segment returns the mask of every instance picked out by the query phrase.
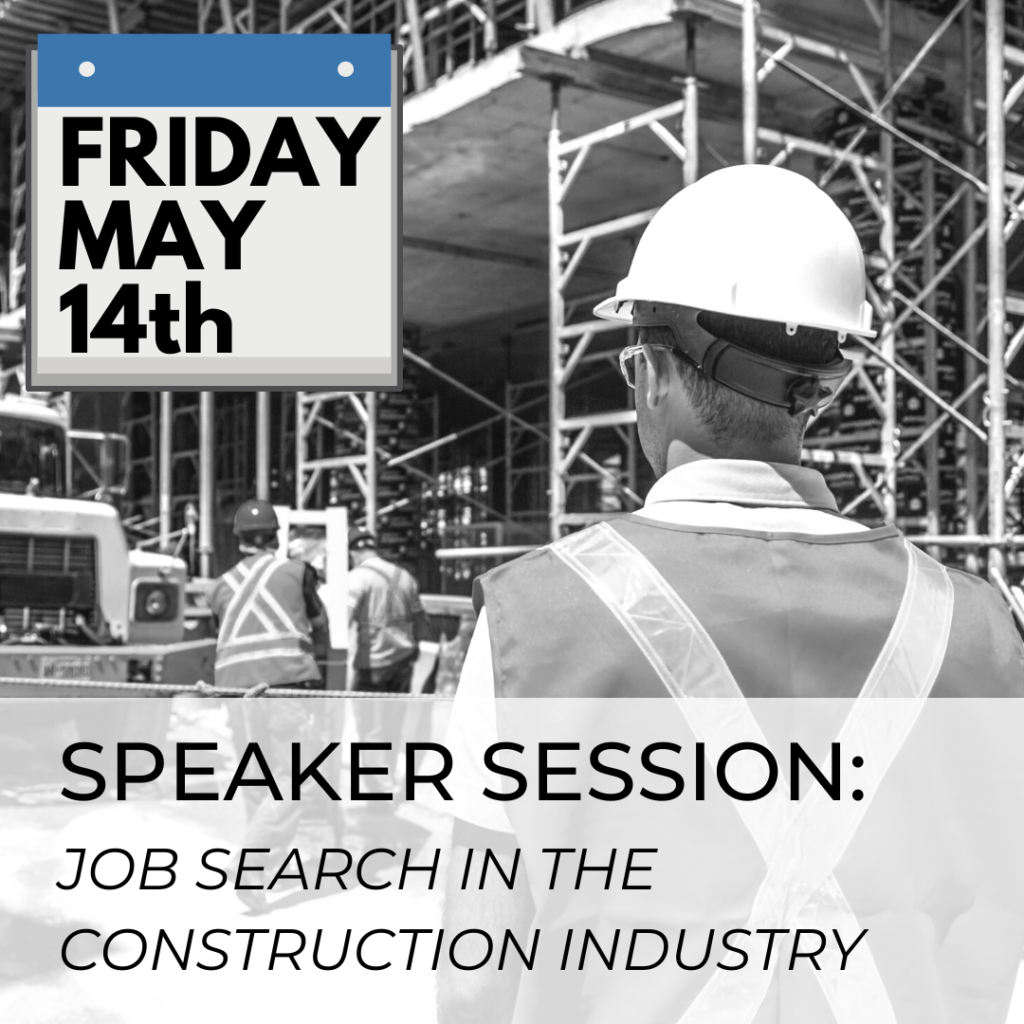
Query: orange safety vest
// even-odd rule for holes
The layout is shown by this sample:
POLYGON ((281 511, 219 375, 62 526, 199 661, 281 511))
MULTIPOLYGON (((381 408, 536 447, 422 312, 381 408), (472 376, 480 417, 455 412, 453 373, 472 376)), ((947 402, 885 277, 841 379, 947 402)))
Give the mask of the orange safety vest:
POLYGON ((306 612, 303 585, 305 565, 299 560, 280 560, 270 553, 249 556, 218 579, 211 590, 210 603, 220 622, 215 668, 216 686, 248 688, 262 682, 274 685, 321 679, 313 653, 310 623, 306 612))
MULTIPOLYGON (((536 849, 624 843, 640 822, 663 830, 658 844, 680 856, 678 871, 662 881, 656 905, 626 892, 548 892, 532 878, 537 925, 560 935, 605 923, 653 923, 651 914, 665 913, 663 924, 727 921, 758 936, 757 929, 831 927, 855 936, 858 924, 835 869, 874 855, 872 834, 844 861, 863 819, 930 696, 1020 696, 1024 694, 1022 643, 997 595, 978 579, 943 568, 891 529, 813 537, 669 526, 629 516, 583 531, 481 577, 475 599, 487 607, 497 697, 660 697, 674 699, 688 734, 704 744, 709 761, 734 744, 768 745, 747 697, 838 696, 853 700, 838 737, 845 750, 866 751, 864 800, 827 800, 820 790, 796 803, 782 795, 732 806, 718 820, 721 832, 687 832, 685 814, 670 810, 642 819, 626 804, 550 806, 519 800, 505 805, 529 868, 536 849)), ((845 967, 833 956, 799 986, 766 970, 709 969, 638 975, 606 970, 535 972, 523 977, 514 1020, 519 1022, 651 1020, 671 1024, 747 1024, 755 1020, 890 1024, 929 1019, 964 1020, 964 988, 951 997, 940 985, 943 954, 929 934, 913 928, 928 911, 892 906, 901 962, 877 958, 871 937, 845 967)), ((996 875, 1006 884, 1007 919, 1020 912, 1024 866, 1008 874, 998 852, 982 850, 955 865, 966 888, 996 875)), ((546 702, 544 738, 563 739, 590 710, 571 701, 546 702)), ((498 704, 500 738, 525 742, 514 704, 498 704)), ((961 977, 980 1008, 1009 994, 984 989, 990 977, 961 977)), ((891 869, 907 875, 910 858, 892 849, 891 869)), ((970 835, 975 822, 943 822, 956 834, 970 835)), ((1001 956, 1020 923, 995 940, 1001 956)), ((870 888, 873 868, 851 875, 870 888)), ((875 903, 887 899, 886 881, 880 878, 875 903)), ((754 775, 739 790, 757 791, 754 775)), ((536 858, 542 880, 546 861, 536 858)))

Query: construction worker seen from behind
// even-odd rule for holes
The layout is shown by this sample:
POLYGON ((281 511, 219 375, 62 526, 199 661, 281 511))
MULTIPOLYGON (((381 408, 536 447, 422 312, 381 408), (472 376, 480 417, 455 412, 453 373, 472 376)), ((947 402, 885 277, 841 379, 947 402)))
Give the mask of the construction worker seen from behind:
POLYGON ((378 554, 376 537, 368 531, 354 528, 349 533, 349 550, 351 567, 348 580, 348 604, 351 627, 355 630, 354 665, 356 689, 383 692, 409 692, 414 664, 418 654, 419 640, 426 637, 427 622, 416 581, 405 569, 386 560, 378 554))
POLYGON ((247 689, 260 684, 311 689, 323 688, 314 650, 314 630, 319 636, 327 624, 326 611, 317 594, 318 581, 315 570, 304 561, 277 558, 279 524, 273 508, 267 501, 256 499, 244 502, 236 512, 233 526, 243 558, 230 570, 215 581, 209 592, 209 603, 219 630, 214 678, 218 687, 247 689))
MULTIPOLYGON (((352 527, 348 537, 350 568, 348 579, 348 610, 352 637, 353 690, 380 694, 409 694, 420 641, 428 637, 428 626, 416 581, 408 571, 379 556, 376 537, 367 530, 352 527)), ((388 758, 392 771, 398 751, 398 736, 404 717, 400 701, 387 708, 378 700, 356 702, 357 723, 361 742, 381 741, 393 743, 388 758)))
MULTIPOLYGON (((831 400, 853 366, 840 347, 872 334, 863 255, 853 227, 830 198, 807 178, 780 168, 747 164, 713 172, 671 198, 651 220, 615 293, 593 311, 638 332, 619 360, 625 383, 634 391, 640 444, 657 478, 640 510, 588 527, 486 573, 474 586, 479 617, 463 669, 447 742, 455 767, 450 786, 458 790, 451 865, 465 865, 471 848, 503 849, 507 871, 521 849, 530 884, 489 889, 486 903, 453 876, 446 894, 445 931, 559 929, 580 940, 586 928, 629 920, 629 894, 596 883, 549 890, 550 861, 530 851, 598 846, 595 837, 631 836, 629 802, 579 801, 546 816, 527 800, 492 800, 481 795, 495 778, 482 767, 490 745, 514 737, 502 723, 503 698, 670 697, 681 729, 713 749, 696 708, 702 699, 730 698, 735 714, 715 727, 757 734, 754 698, 844 698, 854 725, 885 695, 893 714, 920 715, 931 697, 1024 697, 1024 649, 1004 601, 982 578, 941 566, 889 524, 873 529, 841 516, 822 475, 800 463, 808 419, 831 400)), ((681 829, 688 867, 660 875, 662 916, 701 935, 735 924, 760 944, 743 971, 727 952, 701 969, 623 971, 569 960, 551 972, 441 969, 439 1021, 721 1024, 728 1022, 1003 1022, 1024 947, 1024 859, 1003 857, 1001 831, 1019 824, 951 802, 925 868, 899 843, 888 844, 868 870, 849 856, 853 824, 835 852, 840 878, 854 890, 866 937, 844 974, 768 966, 762 930, 790 928, 794 919, 761 921, 744 909, 764 905, 834 912, 837 892, 816 884, 795 902, 794 890, 822 830, 783 864, 765 850, 787 848, 785 835, 762 845, 757 827, 744 832, 750 805, 733 801, 719 834, 685 832, 686 810, 663 804, 658 827, 681 829), (736 851, 750 849, 753 868, 715 872, 736 851), (768 904, 753 898, 773 879, 768 904)), ((916 719, 903 728, 871 733, 870 763, 896 758, 916 719)), ((543 739, 560 739, 555 715, 570 719, 573 701, 554 701, 543 739)), ((842 814, 867 814, 875 791, 836 803, 842 814)), ((922 820, 896 798, 894 822, 922 820)), ((991 779, 1006 769, 1003 749, 991 751, 991 779)), ((762 832, 785 821, 760 818, 762 832)), ((961 700, 965 718, 978 702, 961 700)))
MULTIPOLYGON (((317 594, 318 579, 315 570, 303 561, 277 557, 279 523, 273 508, 267 501, 257 499, 244 502, 235 513, 234 530, 243 559, 212 584, 208 600, 219 631, 214 679, 218 688, 240 689, 255 697, 264 688, 303 690, 324 689, 315 653, 326 644, 327 614, 317 594)), ((301 816, 301 802, 291 799, 292 743, 307 739, 313 720, 305 704, 297 700, 241 700, 241 714, 232 714, 235 736, 259 747, 286 798, 278 799, 264 787, 244 787, 248 825, 240 848, 269 850, 267 864, 276 865, 291 847, 301 816)), ((268 907, 262 888, 235 889, 240 900, 258 914, 268 907)), ((229 712, 237 712, 236 702, 229 702, 229 712)))

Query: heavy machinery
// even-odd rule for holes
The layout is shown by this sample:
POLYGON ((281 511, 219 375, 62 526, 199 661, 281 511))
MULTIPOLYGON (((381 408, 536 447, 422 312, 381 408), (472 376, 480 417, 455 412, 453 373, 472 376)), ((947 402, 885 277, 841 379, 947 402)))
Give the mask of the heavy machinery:
POLYGON ((198 680, 212 681, 215 640, 186 638, 185 611, 186 564, 178 558, 130 549, 116 507, 108 500, 117 492, 126 462, 123 437, 70 431, 62 401, 22 394, 0 396, 0 696, 40 695, 40 686, 24 680, 41 680, 51 693, 110 696, 112 689, 71 685, 75 683, 138 682, 191 685, 198 680), (77 477, 74 466, 89 468, 82 447, 92 445, 101 472, 90 472, 84 498, 71 497, 77 477))

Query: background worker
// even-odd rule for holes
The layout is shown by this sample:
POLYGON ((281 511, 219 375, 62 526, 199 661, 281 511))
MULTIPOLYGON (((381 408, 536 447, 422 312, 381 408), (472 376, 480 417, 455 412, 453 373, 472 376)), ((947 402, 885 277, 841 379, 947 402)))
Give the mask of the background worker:
MULTIPOLYGON (((316 648, 325 642, 328 615, 317 593, 318 580, 315 570, 304 561, 277 558, 279 524, 272 505, 257 498, 243 503, 237 510, 233 527, 243 559, 213 583, 208 598, 218 630, 215 683, 218 688, 237 688, 251 692, 256 688, 323 689, 316 648)), ((295 700, 244 700, 241 705, 245 741, 258 743, 284 792, 290 791, 291 743, 306 734, 311 720, 308 709, 295 700)), ((290 846, 302 814, 299 801, 275 800, 266 788, 244 787, 248 820, 242 848, 270 848, 270 864, 290 846)), ((236 890, 239 898, 258 913, 266 908, 263 890, 236 890)))
MULTIPOLYGON (((353 677, 351 689, 378 694, 406 694, 410 692, 420 640, 429 638, 429 628, 416 581, 409 572, 379 556, 376 537, 366 529, 352 528, 348 537, 350 568, 348 579, 348 605, 352 650, 353 677)), ((404 709, 400 701, 358 700, 354 703, 360 740, 364 742, 392 742, 393 748, 387 759, 392 778, 398 753, 397 741, 404 719, 404 709)))
MULTIPOLYGON (((675 697, 680 728, 704 738, 686 715, 687 697, 837 697, 851 700, 849 715, 864 711, 866 681, 898 680, 920 711, 929 696, 1024 697, 1024 650, 1006 607, 987 582, 931 561, 890 526, 872 530, 841 517, 820 473, 800 465, 803 432, 813 411, 827 403, 851 368, 838 347, 849 335, 870 334, 863 258, 854 230, 833 202, 808 179, 782 169, 750 165, 716 171, 676 195, 655 215, 636 249, 629 275, 594 313, 638 327, 639 341, 621 353, 622 372, 635 393, 639 439, 657 478, 641 510, 572 535, 490 572, 477 581, 478 622, 465 663, 447 741, 459 777, 448 780, 457 802, 451 865, 464 865, 470 848, 522 850, 533 889, 491 889, 486 902, 451 879, 445 902, 445 930, 574 926, 577 935, 603 921, 650 927, 650 919, 631 917, 630 896, 600 890, 547 892, 534 873, 531 849, 595 846, 594 836, 636 836, 625 804, 580 802, 546 818, 525 799, 502 803, 479 795, 494 778, 480 770, 488 745, 513 736, 496 697, 675 697)), ((813 969, 795 977, 756 970, 765 983, 741 970, 671 971, 529 971, 441 971, 440 1022, 644 1022, 781 1021, 796 1024, 852 1020, 1002 1022, 1024 945, 1024 861, 1002 857, 1020 823, 998 800, 988 816, 972 796, 942 804, 930 820, 913 801, 927 797, 920 783, 878 799, 891 817, 873 861, 840 860, 874 959, 866 991, 842 982, 826 1002, 813 969), (905 821, 916 822, 903 843, 891 835, 905 821), (719 1003, 701 1009, 713 982, 719 1003), (924 840, 926 822, 936 822, 935 841, 924 840)), ((742 925, 767 868, 734 809, 719 832, 695 833, 681 813, 657 815, 656 824, 695 869, 661 875, 658 912, 698 930, 742 925), (738 851, 750 851, 745 867, 731 870, 738 851)), ((1014 769, 1012 746, 992 742, 972 786, 1014 769)), ((573 701, 548 701, 544 739, 572 723, 573 701)), ((957 701, 967 734, 987 734, 976 701, 957 701)), ((870 757, 903 740, 874 732, 870 757)), ((955 789, 962 775, 941 781, 955 789)))
POLYGON ((327 627, 327 613, 318 595, 318 577, 311 565, 296 559, 277 559, 279 522, 270 503, 258 498, 244 502, 235 513, 234 530, 243 559, 213 583, 208 596, 218 633, 215 679, 217 688, 249 688, 261 683, 307 689, 323 688, 314 648, 321 643, 327 627))

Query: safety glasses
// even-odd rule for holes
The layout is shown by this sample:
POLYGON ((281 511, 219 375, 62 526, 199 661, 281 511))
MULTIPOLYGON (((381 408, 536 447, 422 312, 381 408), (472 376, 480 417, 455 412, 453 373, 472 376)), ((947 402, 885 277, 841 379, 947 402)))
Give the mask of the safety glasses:
POLYGON ((649 343, 630 345, 623 349, 619 355, 619 364, 622 375, 630 389, 635 389, 636 362, 635 356, 642 354, 644 347, 666 349, 670 350, 675 347, 671 344, 655 342, 647 342, 649 343))

